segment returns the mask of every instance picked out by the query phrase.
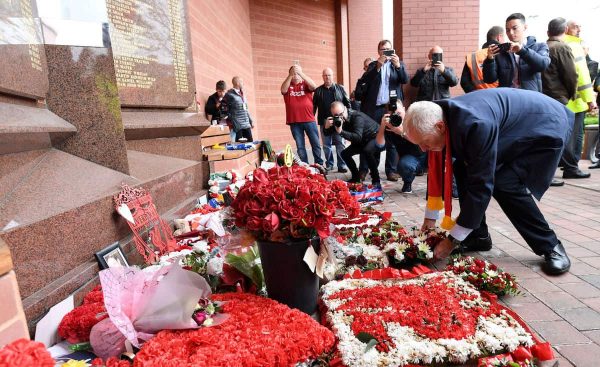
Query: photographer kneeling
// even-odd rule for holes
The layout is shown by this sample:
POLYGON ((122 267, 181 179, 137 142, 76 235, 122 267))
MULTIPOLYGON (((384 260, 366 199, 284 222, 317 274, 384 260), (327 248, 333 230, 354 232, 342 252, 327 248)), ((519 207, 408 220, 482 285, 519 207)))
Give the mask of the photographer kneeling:
POLYGON ((384 137, 385 127, 379 125, 367 115, 359 111, 349 110, 341 102, 337 101, 331 104, 331 113, 333 117, 329 117, 326 121, 324 131, 327 136, 333 133, 339 134, 343 138, 351 142, 350 146, 342 151, 341 155, 353 175, 349 182, 360 183, 360 177, 358 169, 352 157, 359 154, 363 153, 372 177, 372 185, 380 187, 380 178, 378 170, 379 158, 380 153, 385 147, 385 141, 384 137))
POLYGON ((403 131, 401 125, 405 111, 403 106, 398 107, 394 105, 390 109, 390 113, 383 116, 381 124, 386 130, 385 139, 395 146, 399 156, 399 160, 397 168, 403 182, 401 193, 412 193, 412 184, 417 174, 422 174, 427 166, 427 155, 416 145, 405 139, 403 135, 403 131))

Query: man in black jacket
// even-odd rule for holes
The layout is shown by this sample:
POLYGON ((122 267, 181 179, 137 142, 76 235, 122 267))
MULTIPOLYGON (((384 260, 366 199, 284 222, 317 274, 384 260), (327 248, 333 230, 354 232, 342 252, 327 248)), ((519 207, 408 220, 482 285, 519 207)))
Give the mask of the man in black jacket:
POLYGON ((380 179, 378 169, 379 159, 379 155, 385 146, 385 142, 383 135, 385 128, 385 124, 381 126, 364 113, 347 109, 342 102, 336 101, 331 106, 331 113, 333 117, 328 118, 325 123, 325 134, 336 134, 351 142, 350 146, 343 150, 341 154, 352 174, 351 182, 357 183, 361 181, 358 169, 353 159, 353 155, 362 154, 371 173, 373 186, 380 186, 380 179), (334 118, 340 118, 342 122, 338 127, 334 123, 334 118))
POLYGON ((489 83, 499 82, 499 87, 508 87, 524 89, 542 92, 542 86, 541 73, 549 66, 550 62, 548 47, 546 43, 537 43, 535 38, 531 36, 525 38, 524 33, 527 28, 524 15, 519 13, 514 13, 509 16, 506 21, 506 32, 510 42, 510 46, 508 51, 501 50, 498 45, 493 44, 488 47, 488 56, 483 65, 483 72, 484 82, 489 83))
POLYGON ((343 140, 340 136, 335 134, 327 136, 324 132, 324 124, 326 119, 332 116, 330 110, 331 104, 336 101, 340 101, 348 108, 350 108, 350 101, 343 85, 337 84, 333 82, 333 71, 329 68, 325 68, 322 75, 324 83, 315 89, 313 96, 313 113, 318 112, 317 117, 317 121, 320 128, 321 136, 325 156, 326 170, 333 170, 334 161, 332 145, 335 145, 337 158, 338 172, 344 173, 347 172, 346 165, 340 154, 345 148, 343 140))
POLYGON ((429 50, 428 57, 428 61, 422 68, 418 69, 410 81, 410 84, 418 89, 416 101, 423 101, 421 100, 431 101, 441 99, 450 98, 450 87, 455 87, 458 83, 457 78, 452 68, 444 65, 443 61, 433 63, 432 58, 434 54, 439 55, 443 55, 443 49, 436 45, 429 50))

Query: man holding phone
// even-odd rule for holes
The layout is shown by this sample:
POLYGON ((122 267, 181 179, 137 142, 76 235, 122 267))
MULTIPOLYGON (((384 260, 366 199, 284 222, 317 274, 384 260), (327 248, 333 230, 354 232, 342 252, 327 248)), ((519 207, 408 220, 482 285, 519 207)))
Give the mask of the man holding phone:
POLYGON ((550 64, 549 50, 546 43, 537 43, 535 37, 524 37, 527 26, 524 15, 520 13, 513 13, 506 20, 506 33, 510 41, 499 45, 492 44, 488 48, 488 55, 483 64, 483 77, 485 83, 499 82, 499 87, 508 87, 524 89, 542 92, 541 72, 545 70, 550 64))
POLYGON ((458 80, 452 68, 444 65, 443 60, 443 49, 436 45, 429 50, 427 63, 421 68, 416 71, 410 82, 412 86, 418 89, 416 101, 420 101, 425 100, 429 101, 450 98, 450 87, 454 87, 458 84, 458 80))
MULTIPOLYGON (((378 43, 378 59, 370 64, 362 78, 361 78, 366 85, 366 93, 360 110, 377 122, 381 121, 382 116, 389 111, 387 107, 390 100, 390 92, 395 91, 399 103, 402 103, 403 99, 402 85, 409 81, 409 77, 403 62, 399 58, 392 46, 392 43, 388 40, 383 40, 378 43)), ((388 180, 393 181, 397 181, 399 177, 396 168, 398 160, 398 155, 394 146, 386 141, 386 158, 385 169, 388 180)), ((363 159, 360 166, 361 177, 367 174, 367 166, 363 159)))

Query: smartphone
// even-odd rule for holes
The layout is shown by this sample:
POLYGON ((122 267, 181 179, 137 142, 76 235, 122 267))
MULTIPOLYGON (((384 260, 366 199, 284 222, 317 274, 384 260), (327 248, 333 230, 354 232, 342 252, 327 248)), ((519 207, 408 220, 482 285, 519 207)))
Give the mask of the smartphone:
POLYGON ((506 42, 498 45, 497 46, 501 52, 507 52, 509 51, 511 47, 511 43, 510 42, 506 42))
POLYGON ((442 53, 433 53, 432 56, 432 65, 435 65, 442 61, 442 53))
POLYGON ((393 49, 389 50, 385 50, 383 51, 383 55, 387 56, 391 56, 395 54, 395 50, 393 49))

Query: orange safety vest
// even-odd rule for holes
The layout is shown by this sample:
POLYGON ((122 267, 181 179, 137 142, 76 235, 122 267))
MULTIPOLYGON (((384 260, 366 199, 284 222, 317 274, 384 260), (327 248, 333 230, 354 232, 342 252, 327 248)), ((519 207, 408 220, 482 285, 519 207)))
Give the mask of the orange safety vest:
POLYGON ((471 53, 466 56, 466 64, 470 71, 471 79, 476 90, 484 89, 495 88, 499 85, 499 82, 497 81, 493 83, 485 83, 483 80, 483 63, 487 56, 487 48, 471 53))

